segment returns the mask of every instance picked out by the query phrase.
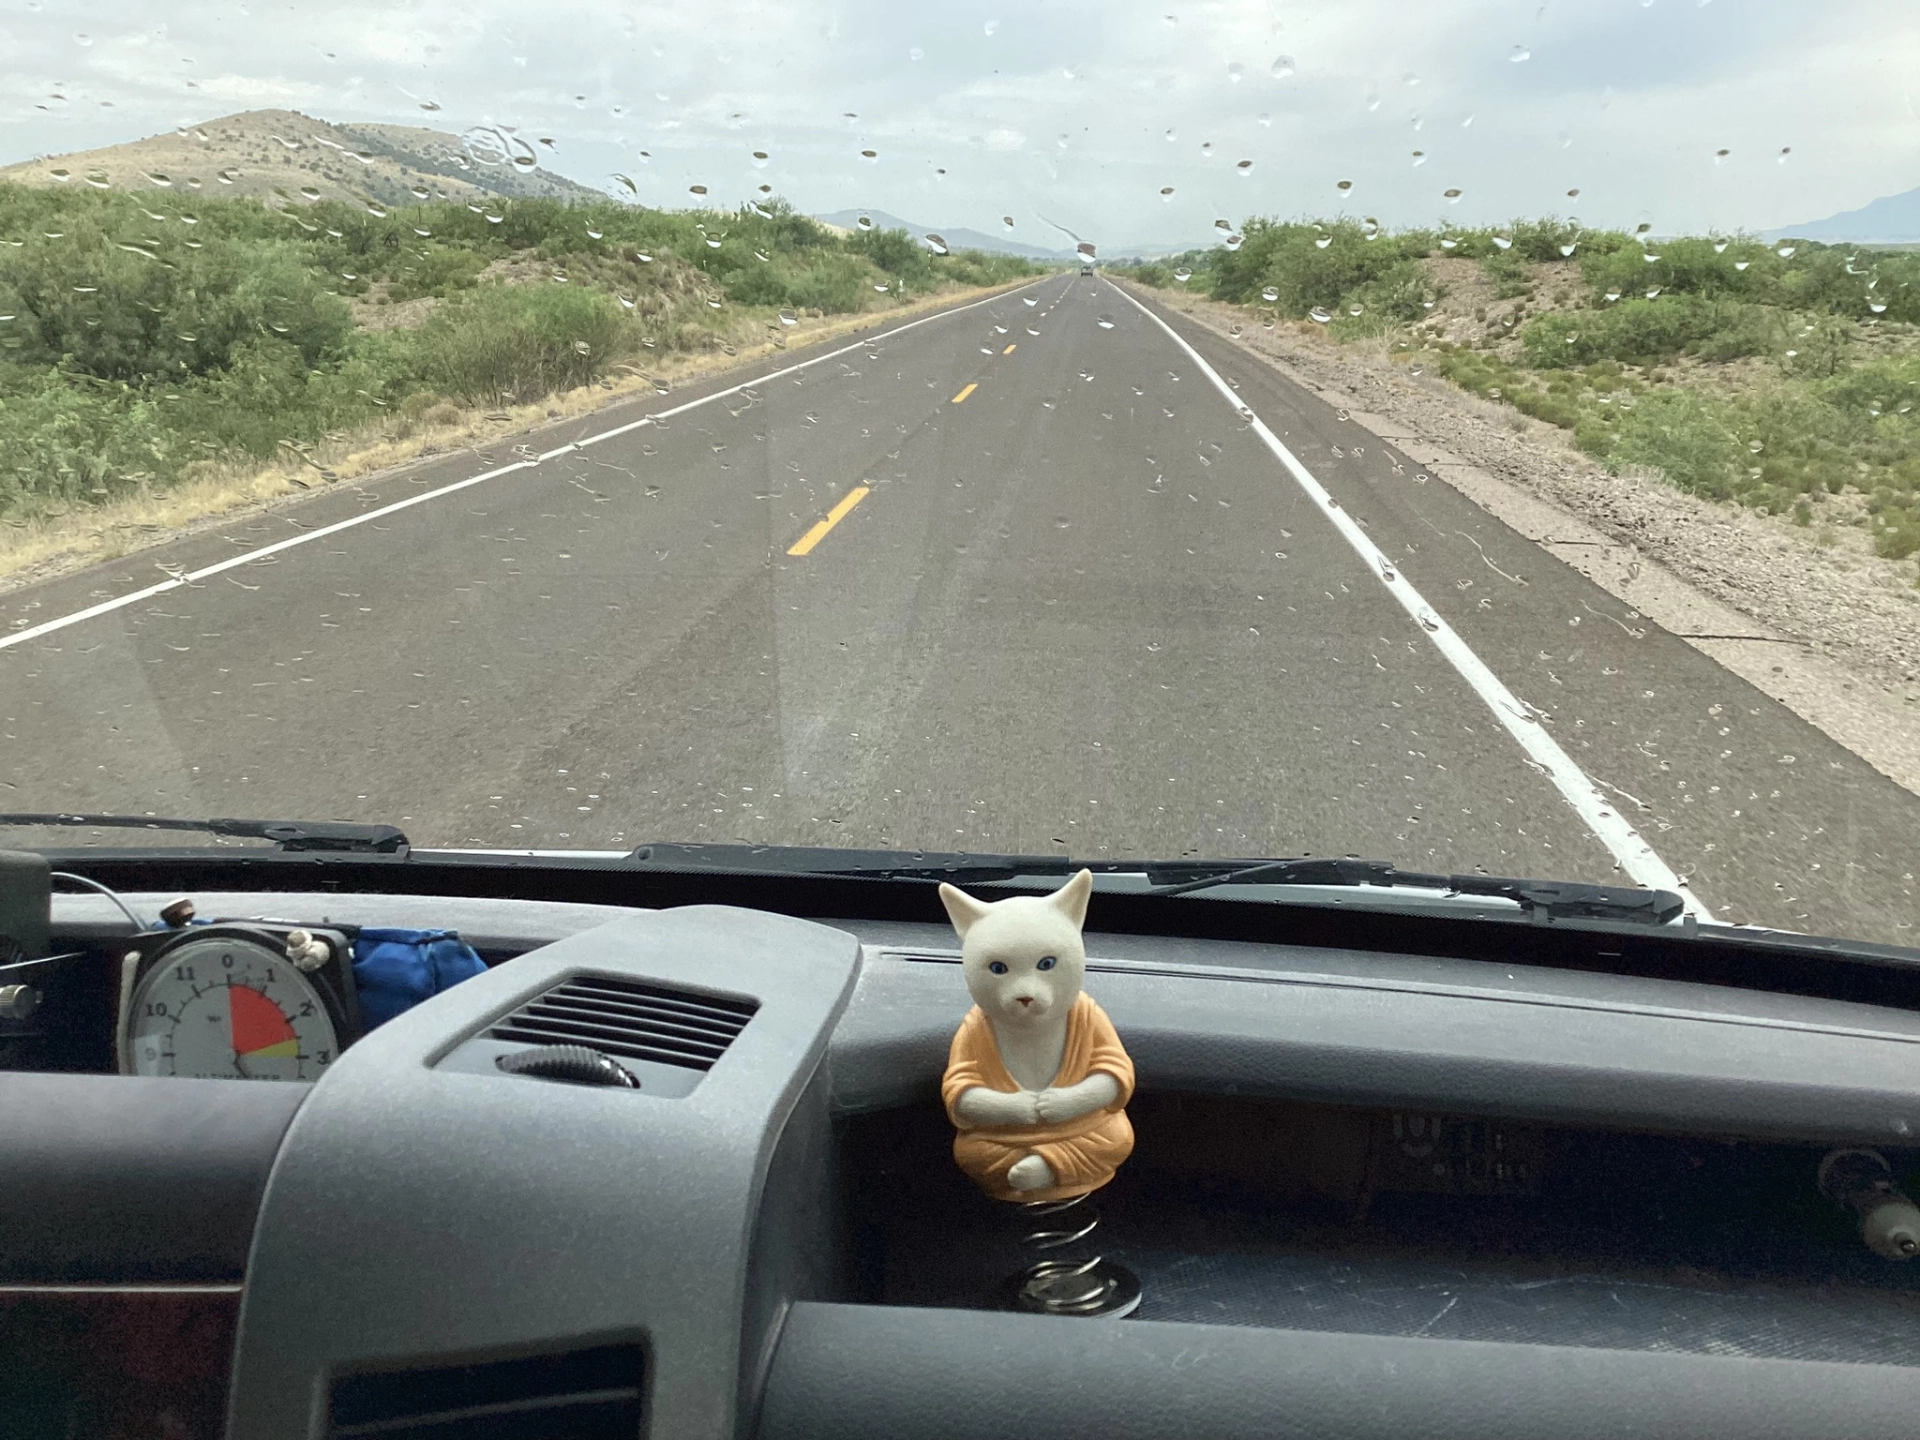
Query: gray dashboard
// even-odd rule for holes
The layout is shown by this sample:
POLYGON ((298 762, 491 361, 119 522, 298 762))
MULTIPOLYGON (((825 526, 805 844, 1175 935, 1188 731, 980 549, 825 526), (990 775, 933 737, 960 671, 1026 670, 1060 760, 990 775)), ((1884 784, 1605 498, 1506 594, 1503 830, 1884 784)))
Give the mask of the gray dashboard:
MULTIPOLYGON (((836 1266, 834 1125, 847 1117, 930 1103, 965 996, 950 930, 899 923, 819 924, 713 905, 662 911, 429 898, 274 895, 272 914, 308 922, 454 926, 483 951, 519 956, 387 1024, 346 1052, 291 1115, 265 1181, 246 1270, 230 1411, 234 1439, 329 1434, 328 1389, 341 1375, 629 1341, 645 1356, 647 1433, 663 1436, 1072 1433, 1193 1434, 1627 1435, 1674 1427, 1751 1436, 1897 1432, 1920 1395, 1920 1367, 1593 1350, 1017 1316, 843 1303, 836 1266), (440 1065, 453 1049, 523 1002, 576 973, 622 977, 753 999, 759 1008, 712 1070, 680 1098, 543 1083, 440 1065), (1042 1386, 1050 1364, 1079 1374, 1073 1405, 1036 1401, 1024 1427, 968 1377, 999 1373, 1017 1392, 1042 1386), (1592 1399, 1623 1385, 1632 1399, 1608 1408, 1592 1399)), ((1920 1016, 1878 1007, 1681 983, 1326 949, 1101 935, 1090 931, 1088 984, 1126 1038, 1143 1090, 1456 1111, 1544 1122, 1820 1143, 1910 1144, 1920 1113, 1920 1016)), ((59 896, 56 929, 110 932, 111 915, 90 898, 59 896)), ((201 914, 259 914, 259 896, 208 895, 201 914)))

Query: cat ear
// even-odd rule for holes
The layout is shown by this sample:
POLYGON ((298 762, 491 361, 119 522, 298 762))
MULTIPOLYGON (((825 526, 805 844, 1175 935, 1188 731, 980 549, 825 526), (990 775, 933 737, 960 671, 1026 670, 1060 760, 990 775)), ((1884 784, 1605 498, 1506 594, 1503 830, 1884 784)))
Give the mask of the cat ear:
POLYGON ((1049 896, 1049 902, 1071 921, 1077 929, 1083 928, 1089 901, 1093 878, 1090 870, 1083 868, 1060 889, 1049 896))
POLYGON ((991 907, 990 903, 978 900, 950 884, 942 883, 939 887, 939 895, 957 933, 963 940, 971 926, 985 915, 991 907))

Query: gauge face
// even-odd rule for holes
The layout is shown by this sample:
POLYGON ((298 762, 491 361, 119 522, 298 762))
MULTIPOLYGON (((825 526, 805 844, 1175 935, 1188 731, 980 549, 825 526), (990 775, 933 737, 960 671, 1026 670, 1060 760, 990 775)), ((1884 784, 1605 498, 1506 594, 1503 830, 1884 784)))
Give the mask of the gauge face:
POLYGON ((129 1045, 133 1073, 142 1075, 277 1080, 314 1080, 339 1053, 339 1037, 325 1001, 313 983, 282 956, 258 944, 216 937, 179 946, 143 978, 132 997, 129 1045))

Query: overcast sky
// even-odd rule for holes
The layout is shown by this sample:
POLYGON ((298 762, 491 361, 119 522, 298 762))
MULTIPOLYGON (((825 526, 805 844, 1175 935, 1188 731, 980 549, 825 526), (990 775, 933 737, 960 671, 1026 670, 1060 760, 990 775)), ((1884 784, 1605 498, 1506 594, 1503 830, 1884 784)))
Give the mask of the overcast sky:
POLYGON ((930 225, 970 226, 1038 244, 1063 243, 1042 216, 1111 248, 1143 242, 1208 244, 1215 220, 1252 214, 1377 216, 1385 224, 1482 223, 1551 212, 1597 226, 1650 222, 1657 232, 1770 227, 1813 219, 1920 185, 1920 0, 1019 0, 931 4, 900 0, 679 0, 673 4, 569 0, 373 0, 168 4, 104 0, 0 0, 0 162, 114 143, 251 108, 294 108, 327 120, 419 123, 454 132, 489 124, 555 140, 543 163, 599 189, 628 174, 646 204, 689 205, 692 184, 726 204, 767 185, 811 213, 869 204, 930 225))

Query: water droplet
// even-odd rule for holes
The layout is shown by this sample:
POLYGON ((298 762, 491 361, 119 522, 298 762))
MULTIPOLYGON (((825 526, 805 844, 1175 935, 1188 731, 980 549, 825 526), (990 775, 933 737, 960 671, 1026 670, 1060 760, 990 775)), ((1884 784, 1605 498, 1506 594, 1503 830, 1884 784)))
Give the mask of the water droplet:
POLYGON ((1882 314, 1887 310, 1888 306, 1886 302, 1878 301, 1869 301, 1868 306, 1870 312, 1876 315, 1882 314))
POLYGON ((1270 67, 1270 75, 1275 79, 1283 79, 1293 76, 1297 70, 1293 56, 1283 54, 1275 58, 1270 67))
POLYGON ((1781 148, 1776 158, 1777 163, 1784 164, 1791 153, 1791 146, 1781 148))
POLYGON ((778 314, 779 323, 783 326, 790 327, 797 324, 797 315, 792 309, 781 309, 778 314))
POLYGON ((998 30, 1000 22, 996 19, 990 19, 984 22, 983 30, 985 35, 989 37, 993 36, 998 30))
POLYGON ((644 264, 649 264, 653 263, 653 257, 649 254, 642 252, 635 252, 635 259, 644 264))
POLYGON ((168 188, 172 186, 172 181, 166 174, 158 172, 143 172, 144 178, 157 187, 168 188))
POLYGON ((1228 64, 1227 71, 1230 83, 1239 83, 1244 75, 1244 66, 1241 62, 1235 61, 1228 64))
POLYGON ((1645 297, 1649 300, 1657 298, 1662 292, 1662 287, 1655 286, 1649 288, 1645 293, 1645 297))
POLYGON ((1604 300, 1610 303, 1618 301, 1621 297, 1622 292, 1617 289, 1609 289, 1603 296, 1604 300))
POLYGON ((1104 330, 1110 330, 1115 327, 1115 323, 1110 315, 1102 314, 1097 319, 1097 325, 1104 330))
POLYGON ((1364 307, 1360 302, 1356 301, 1349 304, 1347 308, 1349 316, 1358 317, 1364 313, 1364 307))
POLYGON ((917 62, 924 58, 924 50, 920 47, 916 46, 910 48, 908 52, 909 60, 917 62))
POLYGON ((1500 232, 1495 232, 1489 237, 1496 248, 1502 251, 1509 250, 1513 243, 1511 236, 1500 232))
POLYGON ((694 184, 689 187, 689 193, 698 196, 706 196, 708 193, 708 187, 703 184, 694 184))
POLYGON ((1449 188, 1443 192, 1444 198, 1450 203, 1457 203, 1462 196, 1463 192, 1460 188, 1449 188))
POLYGON ((1193 273, 1190 268, 1181 265, 1173 273, 1173 277, 1178 283, 1185 284, 1191 279, 1193 273))
POLYGON ((1242 159, 1236 163, 1236 172, 1243 177, 1249 176, 1254 168, 1254 161, 1250 159, 1242 159))
POLYGON ((1313 306, 1309 312, 1309 318, 1318 323, 1325 324, 1330 322, 1333 317, 1329 311, 1319 306, 1313 306))
POLYGON ((93 43, 92 37, 86 33, 76 33, 73 37, 75 43, 82 47, 90 47, 93 43))
POLYGON ((861 158, 870 162, 877 162, 877 151, 870 149, 862 149, 860 153, 861 158))
POLYGON ((1524 45, 1515 45, 1508 56, 1510 63, 1523 63, 1531 59, 1531 50, 1524 45))
POLYGON ((949 246, 942 236, 937 233, 927 233, 922 240, 937 254, 946 256, 949 252, 949 246))
POLYGON ((1241 246, 1245 237, 1237 233, 1227 235, 1224 245, 1229 252, 1236 252, 1241 246))
POLYGON ((1003 228, 1007 231, 1011 232, 1015 227, 1014 217, 1005 214, 1002 218, 1003 228))
POLYGON ((1269 303, 1278 301, 1278 291, 1276 287, 1269 285, 1262 290, 1262 299, 1269 303))
POLYGON ((1315 236, 1315 247, 1323 250, 1330 247, 1333 237, 1329 232, 1321 231, 1315 236))
POLYGON ((1790 245, 1781 245, 1776 248, 1775 252, 1780 258, 1785 259, 1791 258, 1796 251, 1797 247, 1790 245))
POLYGON ((1427 158, 1425 152, 1420 150, 1413 150, 1411 154, 1413 166, 1416 168, 1424 164, 1427 158))
POLYGON ((1559 252, 1563 258, 1571 258, 1575 253, 1577 249, 1577 242, 1570 241, 1562 244, 1557 247, 1559 252))
POLYGON ((757 150, 750 153, 752 164, 757 168, 763 168, 771 162, 767 152, 757 150))
POLYGON ((373 201, 368 201, 365 205, 366 211, 376 218, 386 218, 388 213, 386 210, 373 201))
POLYGON ((1343 179, 1336 182, 1335 188, 1343 197, 1350 194, 1353 188, 1354 181, 1343 179))
POLYGON ((869 215, 862 214, 857 217, 856 224, 859 229, 866 230, 872 230, 874 227, 874 222, 869 215))
POLYGON ((1734 262, 1734 268, 1738 271, 1743 271, 1749 268, 1750 262, 1745 260, 1739 260, 1734 262))

